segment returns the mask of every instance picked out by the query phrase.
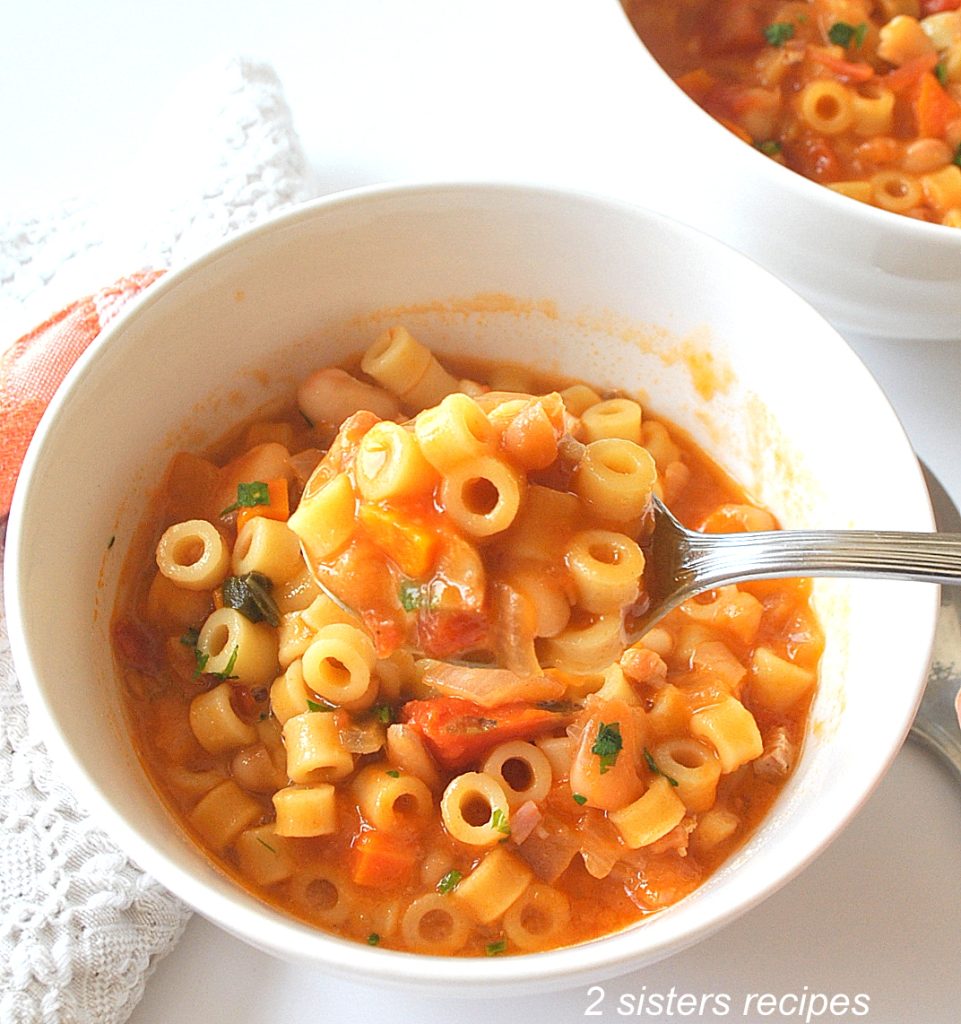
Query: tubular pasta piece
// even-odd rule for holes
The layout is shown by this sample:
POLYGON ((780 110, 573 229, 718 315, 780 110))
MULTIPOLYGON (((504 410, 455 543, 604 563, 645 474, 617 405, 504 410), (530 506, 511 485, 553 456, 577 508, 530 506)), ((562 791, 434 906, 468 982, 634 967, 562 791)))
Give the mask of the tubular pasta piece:
POLYGON ((224 753, 255 742, 257 738, 256 730, 240 718, 234 710, 231 701, 232 686, 225 682, 213 689, 199 695, 192 700, 189 713, 189 721, 192 732, 204 750, 212 754, 224 753))
POLYGON ((409 947, 418 952, 439 955, 455 953, 465 945, 472 929, 472 923, 467 915, 450 897, 439 893, 428 893, 413 901, 404 913, 401 924, 401 932, 409 947))
POLYGON ((561 891, 537 881, 531 883, 521 895, 505 913, 502 925, 509 941, 523 950, 530 951, 546 948, 557 942, 569 924, 571 913, 569 900, 561 891))
POLYGON ((174 583, 188 590, 211 590, 222 582, 229 570, 230 562, 229 551, 220 534, 212 524, 204 520, 192 520, 173 525, 166 530, 159 541, 156 553, 156 560, 160 572, 174 583))
POLYGON ((254 623, 235 609, 226 607, 217 609, 206 619, 197 639, 197 649, 205 658, 204 671, 228 676, 243 685, 252 686, 266 685, 275 678, 279 667, 277 634, 266 622, 254 623))
POLYGON ((482 766, 482 771, 497 781, 501 786, 512 811, 527 801, 538 803, 544 800, 550 791, 552 780, 551 764, 544 752, 533 744, 525 741, 517 740, 500 744, 489 753, 482 766))
POLYGON ((189 816, 191 824, 209 845, 218 851, 222 851, 232 844, 241 832, 263 816, 263 809, 260 803, 242 790, 231 780, 226 780, 207 793, 198 803, 189 816))
POLYGON ((694 712, 691 717, 690 728, 692 733, 712 745, 717 752, 723 774, 727 774, 763 753, 763 744, 759 729, 752 714, 735 697, 726 697, 717 703, 694 712))
POLYGON ((479 865, 461 881, 451 895, 474 919, 483 924, 488 924, 500 918, 522 894, 534 876, 528 864, 499 846, 487 853, 479 865))
POLYGON ((627 846, 634 850, 649 845, 664 836, 680 823, 686 812, 685 806, 666 778, 657 777, 642 796, 624 808, 609 813, 609 818, 618 830, 627 846))
POLYGON ((276 813, 276 834, 287 837, 311 837, 331 834, 337 830, 337 818, 334 786, 327 783, 305 786, 295 785, 279 790, 273 796, 273 802, 276 813))

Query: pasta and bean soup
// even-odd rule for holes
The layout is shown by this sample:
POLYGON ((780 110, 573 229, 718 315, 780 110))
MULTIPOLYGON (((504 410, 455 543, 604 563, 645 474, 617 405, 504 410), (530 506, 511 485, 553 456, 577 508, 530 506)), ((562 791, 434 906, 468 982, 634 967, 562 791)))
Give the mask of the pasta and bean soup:
POLYGON ((885 210, 944 225, 961 227, 961 0, 624 0, 624 6, 639 35, 657 60, 685 92, 718 121, 773 160, 840 193, 885 210))
POLYGON ((354 371, 321 368, 302 382, 294 403, 243 425, 212 453, 175 455, 128 560, 112 631, 136 743, 154 785, 185 829, 219 867, 264 901, 334 933, 374 945, 421 953, 492 956, 553 948, 611 933, 686 896, 744 841, 777 797, 798 758, 823 643, 804 580, 732 585, 687 602, 625 651, 623 618, 644 605, 645 540, 651 495, 657 492, 687 524, 711 531, 776 528, 774 517, 755 505, 682 433, 629 398, 503 366, 444 366, 402 326, 376 339, 354 371))

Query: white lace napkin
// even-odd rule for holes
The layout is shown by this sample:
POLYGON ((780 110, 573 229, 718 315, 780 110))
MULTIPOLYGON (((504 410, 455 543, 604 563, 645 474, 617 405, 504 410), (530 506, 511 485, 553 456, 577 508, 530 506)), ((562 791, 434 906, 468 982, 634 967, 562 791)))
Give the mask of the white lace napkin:
MULTIPOLYGON (((184 85, 151 131, 144 152, 103 186, 102 193, 17 222, 0 222, 0 349, 66 304, 136 270, 176 265, 272 212, 310 197, 313 189, 279 81, 270 67, 242 59, 202 71, 184 85)), ((12 664, 4 614, 0 604, 0 1024, 119 1024, 131 1014, 153 965, 174 945, 190 915, 184 906, 126 858, 80 808, 33 732, 12 664)))

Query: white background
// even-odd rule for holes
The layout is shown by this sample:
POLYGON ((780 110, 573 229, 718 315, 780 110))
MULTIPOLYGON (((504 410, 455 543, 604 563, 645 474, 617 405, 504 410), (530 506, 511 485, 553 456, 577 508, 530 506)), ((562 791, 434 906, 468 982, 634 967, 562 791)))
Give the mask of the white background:
MULTIPOLYGON (((644 187, 644 165, 656 144, 637 130, 635 112, 645 99, 632 57, 636 45, 614 0, 315 0, 311 3, 173 0, 162 3, 36 1, 4 5, 0 43, 0 194, 7 214, 50 209, 67 196, 88 194, 140 145, 148 122, 183 75, 224 56, 247 55, 273 63, 282 80, 320 192, 398 178, 513 178, 580 186, 658 205, 644 187)), ((619 997, 657 992, 728 993, 733 999, 729 1020, 796 1021, 799 1016, 740 1014, 750 992, 868 994, 870 1011, 870 1024, 956 1024, 961 1015, 961 793, 955 781, 911 743, 855 822, 814 865, 767 902, 708 941, 651 969, 605 984, 601 1019, 618 1019, 619 997)), ((443 991, 429 999, 347 984, 250 950, 195 916, 178 948, 158 967, 132 1020, 137 1024, 284 1021, 482 1022, 498 1014, 534 1024, 581 1020, 592 1001, 584 988, 538 997, 465 1001, 443 991)), ((848 338, 889 395, 919 453, 961 502, 961 324, 958 343, 917 343, 848 338)), ((878 680, 879 700, 898 680, 878 680)))

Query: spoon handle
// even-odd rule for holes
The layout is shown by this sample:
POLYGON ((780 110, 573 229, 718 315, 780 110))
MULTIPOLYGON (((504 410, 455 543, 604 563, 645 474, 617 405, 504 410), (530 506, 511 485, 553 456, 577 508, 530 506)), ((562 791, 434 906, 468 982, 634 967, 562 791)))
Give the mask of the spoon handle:
POLYGON ((961 584, 961 534, 948 534, 869 531, 803 531, 788 531, 708 535, 691 540, 685 563, 705 585, 714 586, 756 579, 805 576, 848 576, 910 580, 946 584, 961 584))

